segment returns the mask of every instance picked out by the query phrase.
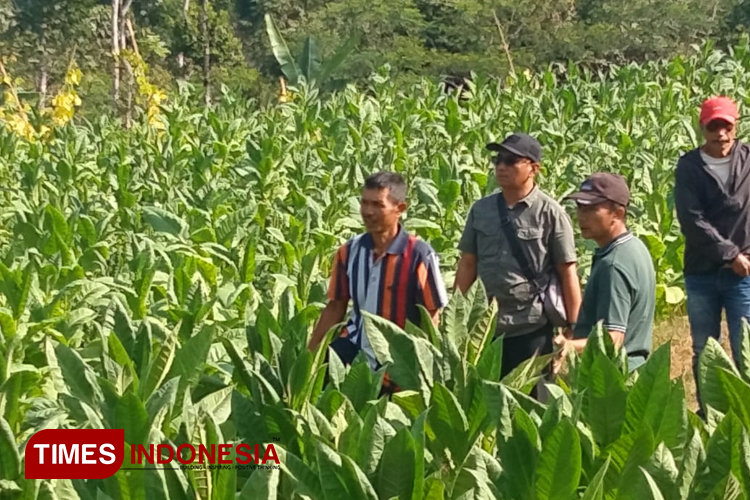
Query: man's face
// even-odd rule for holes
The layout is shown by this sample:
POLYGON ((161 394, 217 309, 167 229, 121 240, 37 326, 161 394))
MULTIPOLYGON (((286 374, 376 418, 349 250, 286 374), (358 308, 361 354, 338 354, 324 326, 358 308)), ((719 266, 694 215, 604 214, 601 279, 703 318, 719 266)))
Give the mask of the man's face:
POLYGON ((360 212, 364 223, 368 232, 373 233, 380 233, 385 231, 396 225, 401 215, 406 208, 406 203, 396 203, 389 195, 389 188, 382 189, 363 189, 361 197, 360 208, 360 212))
POLYGON ((736 129, 733 123, 718 119, 709 122, 701 127, 705 141, 705 150, 710 156, 717 157, 725 157, 729 155, 736 136, 736 129))
POLYGON ((618 215, 612 204, 604 202, 591 205, 585 205, 577 204, 577 217, 582 236, 587 239, 591 239, 596 241, 607 239, 611 229, 618 219, 618 215))
POLYGON ((493 160, 496 179, 499 186, 504 189, 512 189, 517 190, 523 188, 535 175, 539 167, 528 158, 518 156, 509 152, 501 151, 493 160))

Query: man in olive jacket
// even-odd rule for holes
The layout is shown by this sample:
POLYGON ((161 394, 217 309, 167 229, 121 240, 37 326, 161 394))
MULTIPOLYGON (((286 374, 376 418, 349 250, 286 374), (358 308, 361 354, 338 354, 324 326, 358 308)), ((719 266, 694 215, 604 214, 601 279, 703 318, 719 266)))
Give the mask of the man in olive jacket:
POLYGON ((742 320, 750 318, 750 224, 750 146, 736 139, 736 123, 739 117, 737 105, 729 98, 721 96, 708 99, 703 103, 700 114, 700 126, 705 140, 703 144, 681 156, 677 164, 675 184, 675 202, 678 219, 685 238, 684 259, 684 273, 687 296, 687 310, 693 344, 693 368, 700 402, 697 364, 709 337, 719 340, 722 310, 726 311, 731 347, 735 363, 739 364, 741 340, 742 320))
MULTIPOLYGON (((553 198, 541 190, 535 179, 540 168, 542 149, 538 139, 523 133, 512 133, 500 143, 489 143, 486 148, 496 153, 493 162, 496 180, 502 191, 481 198, 472 205, 458 246, 461 253, 455 279, 455 287, 464 294, 477 279, 481 280, 489 296, 495 298, 499 305, 495 336, 503 336, 502 378, 535 354, 544 355, 552 353, 555 328, 544 307, 542 296, 527 275, 533 273, 538 281, 547 285, 556 274, 560 284, 560 291, 568 325, 565 331, 572 335, 570 328, 576 321, 581 302, 581 295, 572 223, 564 208, 553 198), (504 224, 514 227, 519 250, 528 262, 528 273, 515 255, 504 224), (505 204, 508 216, 501 216, 500 207, 505 204)), ((538 394, 536 387, 531 393, 535 398, 538 394)))

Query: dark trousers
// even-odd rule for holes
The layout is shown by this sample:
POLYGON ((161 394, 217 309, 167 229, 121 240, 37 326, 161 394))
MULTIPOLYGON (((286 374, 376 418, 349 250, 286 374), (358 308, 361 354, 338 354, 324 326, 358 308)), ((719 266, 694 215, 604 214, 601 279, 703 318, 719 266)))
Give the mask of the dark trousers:
MULTIPOLYGON (((533 332, 515 337, 504 337, 503 344, 501 378, 503 378, 522 363, 532 357, 535 353, 539 356, 549 354, 553 352, 553 343, 552 343, 554 332, 552 325, 548 324, 533 332)), ((533 387, 530 395, 535 398, 537 397, 537 388, 533 387)), ((549 364, 544 370, 545 376, 549 371, 549 364)))

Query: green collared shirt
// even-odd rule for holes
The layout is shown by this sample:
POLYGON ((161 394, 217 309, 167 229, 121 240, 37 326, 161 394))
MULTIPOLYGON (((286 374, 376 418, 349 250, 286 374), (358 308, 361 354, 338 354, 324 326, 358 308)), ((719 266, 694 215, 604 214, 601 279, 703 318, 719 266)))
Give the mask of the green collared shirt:
MULTIPOLYGON (((482 281, 490 297, 494 297, 498 300, 497 334, 516 336, 532 332, 549 323, 544 313, 541 298, 535 294, 533 285, 529 283, 515 259, 503 231, 496 198, 501 193, 495 193, 479 200, 471 207, 459 245, 459 250, 477 256, 477 275, 482 281)), ((518 239, 525 251, 532 270, 549 277, 556 271, 555 266, 564 263, 572 263, 577 261, 572 223, 561 204, 535 186, 529 195, 508 209, 518 229, 518 239)))
POLYGON ((651 256, 644 243, 628 230, 595 253, 589 278, 584 291, 582 304, 577 323, 574 329, 574 338, 587 338, 598 321, 602 321, 605 328, 625 332, 624 347, 628 355, 628 364, 631 371, 644 363, 651 352, 652 344, 652 330, 655 307, 655 272, 651 256))

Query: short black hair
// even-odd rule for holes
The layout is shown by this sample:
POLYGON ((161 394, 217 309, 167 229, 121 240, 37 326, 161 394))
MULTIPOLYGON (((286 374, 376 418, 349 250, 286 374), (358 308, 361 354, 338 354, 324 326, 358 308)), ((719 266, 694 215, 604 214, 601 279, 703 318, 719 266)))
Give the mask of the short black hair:
POLYGON ((401 203, 406 201, 406 193, 407 191, 405 179, 398 173, 385 171, 381 171, 372 174, 365 179, 364 189, 389 189, 389 198, 396 203, 401 203))

